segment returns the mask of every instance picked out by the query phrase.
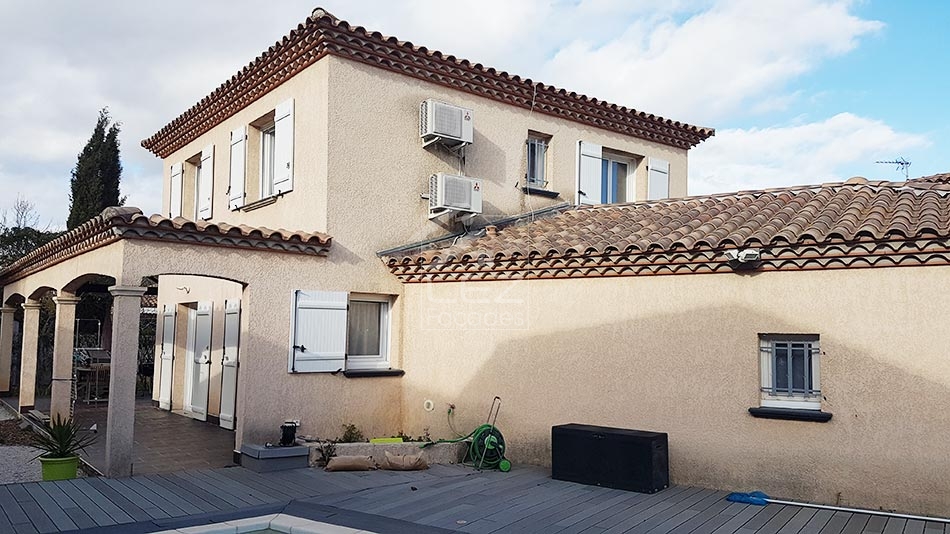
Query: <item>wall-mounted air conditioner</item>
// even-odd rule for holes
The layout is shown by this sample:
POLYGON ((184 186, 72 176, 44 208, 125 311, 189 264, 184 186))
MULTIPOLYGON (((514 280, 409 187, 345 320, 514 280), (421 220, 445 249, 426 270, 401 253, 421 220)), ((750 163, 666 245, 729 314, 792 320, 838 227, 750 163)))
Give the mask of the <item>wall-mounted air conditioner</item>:
POLYGON ((455 148, 464 146, 473 142, 473 111, 463 108, 431 99, 427 99, 420 104, 420 136, 426 146, 434 143, 438 143, 455 148))
POLYGON ((429 183, 429 219, 434 218, 452 211, 477 214, 482 212, 482 200, 481 181, 476 179, 443 173, 431 175, 429 183))

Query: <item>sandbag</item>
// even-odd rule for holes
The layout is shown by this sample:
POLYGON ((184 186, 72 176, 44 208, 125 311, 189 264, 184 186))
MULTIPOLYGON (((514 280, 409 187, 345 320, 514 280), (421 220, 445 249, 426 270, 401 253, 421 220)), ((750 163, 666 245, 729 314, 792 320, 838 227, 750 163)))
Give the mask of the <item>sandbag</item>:
POLYGON ((334 456, 328 463, 325 468, 326 471, 364 471, 377 468, 371 456, 334 456))
POLYGON ((380 464, 380 469, 402 471, 423 470, 428 468, 427 461, 423 458, 421 454, 417 455, 396 455, 386 450, 384 459, 380 464))

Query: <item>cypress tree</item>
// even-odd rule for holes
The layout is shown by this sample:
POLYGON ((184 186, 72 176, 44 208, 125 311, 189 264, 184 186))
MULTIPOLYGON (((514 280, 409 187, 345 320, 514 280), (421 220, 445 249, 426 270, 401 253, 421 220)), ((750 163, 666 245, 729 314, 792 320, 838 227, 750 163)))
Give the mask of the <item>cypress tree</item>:
POLYGON ((74 228, 99 214, 104 209, 111 206, 118 206, 124 204, 125 198, 120 197, 121 166, 118 136, 120 129, 119 123, 112 123, 107 108, 100 111, 95 128, 89 140, 78 157, 76 167, 72 170, 70 201, 70 211, 67 222, 67 229, 74 228))

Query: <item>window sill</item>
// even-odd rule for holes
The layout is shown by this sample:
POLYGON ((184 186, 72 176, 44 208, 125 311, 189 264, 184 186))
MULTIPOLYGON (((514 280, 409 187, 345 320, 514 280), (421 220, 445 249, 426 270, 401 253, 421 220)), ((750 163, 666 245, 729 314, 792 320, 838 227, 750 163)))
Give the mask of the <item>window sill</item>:
POLYGON ((276 196, 271 196, 246 204, 237 210, 247 212, 252 211, 275 203, 278 197, 276 196))
POLYGON ((559 192, 542 189, 529 186, 521 187, 521 189, 524 193, 528 195, 540 196, 548 198, 555 198, 559 197, 559 192))
POLYGON ((401 369, 367 369, 363 370, 345 370, 343 373, 346 378, 359 378, 382 377, 397 377, 405 375, 405 371, 401 369))
POLYGON ((748 409, 749 413, 754 417, 761 418, 801 421, 818 422, 824 423, 830 420, 833 414, 819 410, 807 409, 778 408, 766 407, 753 407, 748 409))

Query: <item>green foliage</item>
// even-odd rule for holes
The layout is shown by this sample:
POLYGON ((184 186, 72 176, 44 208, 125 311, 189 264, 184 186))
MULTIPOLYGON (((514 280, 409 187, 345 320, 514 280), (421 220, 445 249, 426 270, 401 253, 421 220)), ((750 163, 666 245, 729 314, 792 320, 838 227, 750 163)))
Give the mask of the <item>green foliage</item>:
POLYGON ((401 438, 405 442, 431 442, 433 441, 431 437, 429 427, 424 427, 422 436, 414 437, 406 434, 402 431, 391 437, 396 438, 401 438))
POLYGON ((107 109, 103 108, 100 112, 95 128, 89 140, 77 158, 77 163, 72 172, 70 199, 70 211, 67 222, 67 228, 72 229, 101 213, 106 207, 124 205, 125 198, 120 196, 121 166, 118 136, 121 125, 112 122, 107 109))
POLYGON ((77 453, 95 441, 95 434, 81 434, 84 432, 73 419, 64 420, 58 414, 47 429, 48 434, 39 433, 35 435, 33 446, 43 451, 39 456, 47 458, 66 458, 79 455, 77 453))
POLYGON ((332 441, 328 441, 315 448, 319 455, 318 464, 322 466, 326 466, 332 458, 336 456, 336 442, 332 441))
POLYGON ((0 267, 6 266, 30 252, 61 235, 59 232, 50 232, 28 227, 9 227, 0 225, 0 267))
POLYGON ((340 443, 351 443, 366 442, 367 440, 361 430, 354 424, 342 424, 343 431, 343 435, 336 441, 340 443))

